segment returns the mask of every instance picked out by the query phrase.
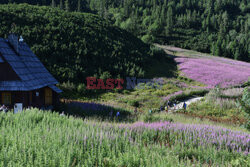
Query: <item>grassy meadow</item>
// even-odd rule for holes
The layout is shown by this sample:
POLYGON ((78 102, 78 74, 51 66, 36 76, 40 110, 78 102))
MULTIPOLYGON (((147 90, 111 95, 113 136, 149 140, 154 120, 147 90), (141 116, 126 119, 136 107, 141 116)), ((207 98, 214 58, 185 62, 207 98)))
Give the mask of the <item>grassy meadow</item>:
POLYGON ((174 58, 178 64, 168 63, 162 61, 154 62, 155 65, 149 67, 147 75, 161 85, 161 89, 155 89, 150 87, 146 87, 143 89, 136 88, 133 90, 123 90, 103 91, 98 93, 89 91, 82 92, 77 85, 66 83, 61 84, 61 88, 65 90, 63 96, 67 99, 73 99, 80 102, 101 104, 117 108, 122 108, 133 112, 136 107, 143 117, 150 110, 157 114, 161 106, 165 106, 167 101, 175 101, 177 103, 196 97, 205 97, 202 100, 192 104, 188 107, 186 113, 181 110, 177 111, 176 115, 181 114, 202 119, 207 119, 216 122, 230 124, 232 123, 238 126, 243 124, 248 121, 244 113, 240 111, 239 101, 242 95, 244 88, 249 86, 249 81, 250 75, 246 72, 250 70, 249 63, 236 61, 224 58, 215 57, 210 55, 188 50, 172 47, 155 45, 165 50, 168 55, 169 56, 174 58), (219 67, 213 66, 213 70, 210 69, 209 64, 213 64, 209 61, 219 62, 223 64, 222 66, 232 71, 225 74, 224 76, 219 67), (208 65, 204 65, 204 69, 200 69, 204 63, 197 63, 195 59, 202 61, 208 61, 208 65), (240 71, 245 71, 239 76, 240 71), (193 72, 197 75, 192 76, 193 72), (186 61, 179 61, 183 59, 186 61))
POLYGON ((249 155, 249 140, 250 134, 242 131, 235 131, 225 128, 206 125, 187 124, 166 122, 150 123, 137 122, 132 124, 122 123, 113 123, 79 119, 65 116, 61 116, 57 113, 47 112, 36 109, 31 109, 18 114, 8 113, 0 113, 0 150, 0 166, 13 166, 17 167, 26 166, 68 166, 152 166, 232 166, 247 166, 250 162, 249 155))

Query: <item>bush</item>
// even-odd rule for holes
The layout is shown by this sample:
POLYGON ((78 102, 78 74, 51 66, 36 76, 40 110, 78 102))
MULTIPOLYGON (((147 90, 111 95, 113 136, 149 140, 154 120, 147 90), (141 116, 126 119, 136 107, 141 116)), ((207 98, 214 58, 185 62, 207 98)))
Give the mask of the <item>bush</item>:
POLYGON ((163 54, 165 57, 166 54, 164 50, 160 48, 155 46, 151 46, 151 51, 153 56, 154 54, 154 57, 158 58, 162 58, 163 54))
POLYGON ((84 95, 86 92, 86 88, 85 84, 79 84, 77 88, 77 91, 79 95, 84 95))
POLYGON ((64 91, 76 91, 76 85, 75 84, 68 81, 66 82, 64 82, 58 86, 64 91))
POLYGON ((152 111, 153 113, 160 112, 160 109, 158 108, 153 108, 152 111))
POLYGON ((241 101, 242 111, 244 111, 249 117, 250 113, 250 88, 245 88, 243 94, 241 101))
POLYGON ((245 126, 249 131, 250 129, 250 120, 249 122, 250 118, 250 88, 248 87, 249 88, 245 88, 243 94, 242 99, 240 101, 240 110, 244 112, 246 115, 248 121, 245 125, 245 126))
POLYGON ((141 39, 142 41, 146 43, 150 43, 152 40, 152 36, 148 34, 144 35, 141 39))
POLYGON ((246 87, 250 86, 250 79, 242 85, 242 87, 246 87))
POLYGON ((125 94, 129 94, 131 92, 127 90, 123 90, 124 95, 125 94))
POLYGON ((139 107, 140 105, 138 101, 136 100, 129 100, 128 103, 129 105, 135 107, 139 107))
POLYGON ((112 75, 108 72, 106 71, 102 73, 100 77, 100 79, 103 79, 105 81, 110 78, 112 78, 112 75))

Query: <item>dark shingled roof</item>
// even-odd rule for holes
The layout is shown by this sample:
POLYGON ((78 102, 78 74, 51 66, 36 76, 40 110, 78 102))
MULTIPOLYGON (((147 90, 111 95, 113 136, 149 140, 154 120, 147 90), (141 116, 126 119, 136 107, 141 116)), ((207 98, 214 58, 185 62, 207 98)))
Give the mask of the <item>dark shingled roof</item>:
POLYGON ((25 42, 19 42, 18 45, 18 49, 14 49, 15 45, 13 48, 13 42, 9 36, 9 40, 1 38, 0 39, 0 62, 7 61, 15 72, 19 77, 22 80, 10 81, 0 81, 0 91, 29 91, 42 88, 43 87, 49 87, 58 93, 62 92, 62 91, 54 85, 58 83, 58 82, 47 70, 34 53, 33 53, 25 42))

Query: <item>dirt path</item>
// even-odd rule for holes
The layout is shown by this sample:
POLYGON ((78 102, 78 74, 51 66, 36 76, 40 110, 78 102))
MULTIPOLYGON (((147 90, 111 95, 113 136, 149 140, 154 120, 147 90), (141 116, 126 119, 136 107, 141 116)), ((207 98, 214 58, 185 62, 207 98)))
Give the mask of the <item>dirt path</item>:
MULTIPOLYGON (((192 98, 190 99, 185 101, 187 105, 187 107, 192 103, 202 100, 204 97, 194 97, 196 98, 192 98)), ((171 107, 172 112, 173 111, 183 109, 183 106, 184 102, 180 102, 182 103, 178 103, 175 107, 171 107)))

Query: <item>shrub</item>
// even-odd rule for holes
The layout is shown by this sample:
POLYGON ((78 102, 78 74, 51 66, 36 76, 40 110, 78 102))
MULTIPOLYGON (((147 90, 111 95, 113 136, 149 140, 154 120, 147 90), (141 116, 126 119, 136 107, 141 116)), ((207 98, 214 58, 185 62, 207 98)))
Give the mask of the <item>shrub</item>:
POLYGON ((154 46, 152 46, 151 49, 152 55, 153 55, 157 58, 162 58, 163 55, 166 55, 165 51, 162 49, 158 47, 154 46))
POLYGON ((112 75, 108 72, 106 71, 102 73, 100 77, 100 79, 102 79, 106 81, 108 79, 112 77, 112 75))
POLYGON ((64 82, 58 86, 64 91, 75 91, 76 89, 76 87, 74 83, 67 81, 68 82, 64 82))
POLYGON ((241 101, 242 111, 246 112, 248 115, 249 117, 250 111, 250 87, 246 88, 245 87, 241 101))
POLYGON ((141 38, 142 41, 146 43, 150 43, 152 40, 152 36, 147 34, 145 35, 141 38))
POLYGON ((242 85, 242 87, 246 87, 250 86, 250 79, 242 85))
POLYGON ((153 113, 160 112, 160 109, 158 108, 153 108, 152 111, 153 113))
POLYGON ((125 94, 129 94, 131 92, 127 90, 123 90, 124 95, 125 94))
POLYGON ((84 95, 86 92, 86 88, 85 84, 79 84, 77 88, 77 92, 81 95, 84 95))
POLYGON ((138 101, 136 100, 129 100, 128 103, 129 105, 135 107, 139 107, 140 105, 138 101))
POLYGON ((245 126, 249 131, 250 129, 250 87, 246 88, 245 88, 243 93, 242 98, 240 101, 240 107, 241 111, 243 111, 246 115, 248 121, 245 126))

